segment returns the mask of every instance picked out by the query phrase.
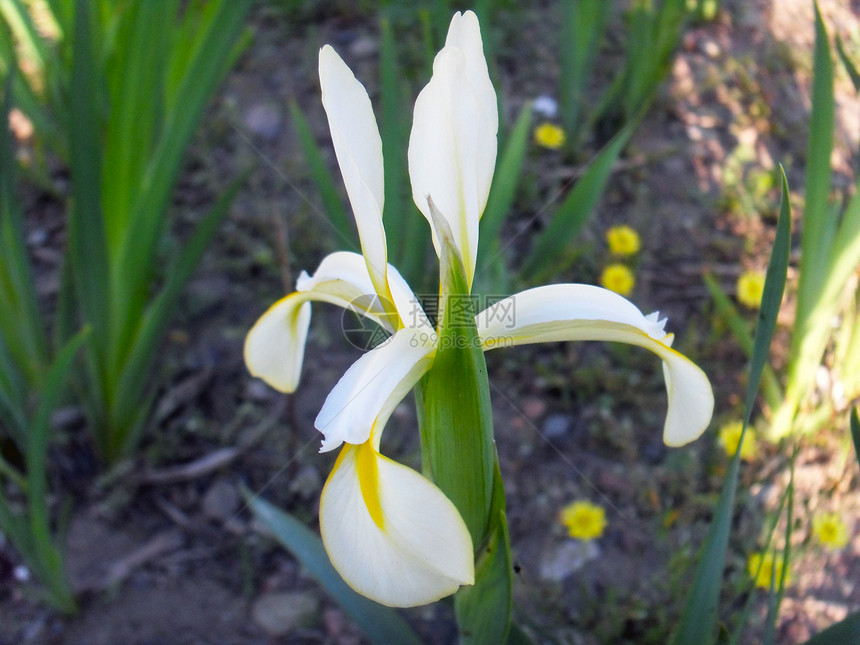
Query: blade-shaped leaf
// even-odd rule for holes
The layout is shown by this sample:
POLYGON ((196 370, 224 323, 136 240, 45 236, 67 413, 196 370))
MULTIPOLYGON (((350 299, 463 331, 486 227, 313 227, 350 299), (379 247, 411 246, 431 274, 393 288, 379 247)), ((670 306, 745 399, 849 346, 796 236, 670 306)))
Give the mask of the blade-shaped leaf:
POLYGON ((454 597, 461 644, 474 645, 496 645, 507 641, 511 630, 513 567, 505 509, 504 489, 501 475, 497 461, 494 473, 494 482, 491 532, 487 543, 478 550, 475 567, 475 585, 462 587, 454 597))
POLYGON ((515 193, 520 181, 523 162, 528 145, 532 111, 531 102, 527 102, 522 108, 498 161, 486 207, 481 218, 478 257, 480 261, 493 262, 489 254, 499 246, 498 236, 504 221, 513 205, 515 193))
POLYGON ((860 74, 855 64, 848 56, 844 48, 841 38, 837 34, 836 41, 836 47, 840 58, 849 76, 856 92, 860 92, 860 74))
POLYGON ((782 199, 774 244, 767 271, 761 308, 755 334, 745 399, 744 432, 737 450, 731 462, 724 486, 702 550, 692 586, 689 591, 678 629, 672 642, 676 645, 686 645, 690 643, 711 642, 715 630, 719 597, 722 581, 739 471, 741 446, 751 417, 762 372, 767 361, 785 286, 790 248, 791 207, 789 190, 784 171, 780 166, 782 179, 782 199))
POLYGON ((345 206, 332 175, 324 161, 320 149, 315 140, 303 112, 295 101, 290 101, 290 108, 291 116, 303 150, 308 169, 320 195, 327 218, 338 234, 340 244, 351 250, 358 250, 355 228, 345 206))
POLYGON ((837 623, 833 625, 806 641, 804 645, 852 645, 860 642, 860 611, 856 611, 837 623))
POLYGON ((381 605, 358 594, 347 585, 333 567, 319 537, 298 520, 247 490, 242 489, 247 503, 258 519, 266 525, 273 535, 311 574, 373 643, 384 645, 401 642, 405 645, 420 645, 421 641, 402 617, 393 609, 381 605))
POLYGON ((850 415, 850 431, 858 463, 860 465, 860 415, 858 415, 858 408, 854 408, 850 415))
POLYGON ((578 234, 595 208, 605 188, 611 173, 612 167, 636 126, 638 119, 634 119, 615 135, 611 141, 594 157, 576 184, 553 214, 548 226, 541 232, 522 269, 523 276, 530 281, 540 282, 550 271, 559 271, 564 268, 561 259, 567 247, 578 234))

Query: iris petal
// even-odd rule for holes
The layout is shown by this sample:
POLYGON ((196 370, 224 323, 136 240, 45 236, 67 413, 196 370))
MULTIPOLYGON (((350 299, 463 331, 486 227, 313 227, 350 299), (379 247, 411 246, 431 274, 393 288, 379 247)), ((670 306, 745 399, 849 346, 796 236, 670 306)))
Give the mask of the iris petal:
POLYGON ((664 431, 664 442, 671 446, 680 446, 697 438, 708 427, 713 411, 714 401, 711 386, 703 371, 681 354, 671 348, 672 336, 663 330, 664 321, 659 321, 655 314, 645 316, 631 303, 616 293, 590 285, 560 284, 535 288, 510 296, 477 315, 476 322, 484 349, 544 342, 587 340, 615 341, 641 346, 655 353, 662 358, 669 404, 664 431))
POLYGON ((429 323, 407 283, 393 267, 389 266, 389 278, 393 303, 376 296, 364 259, 361 255, 349 252, 337 252, 326 256, 312 276, 303 272, 297 281, 297 291, 278 301, 261 316, 247 335, 244 352, 246 364, 252 375, 259 377, 281 392, 294 392, 299 382, 310 317, 310 301, 324 301, 352 311, 369 318, 391 332, 403 325, 428 328, 429 323), (398 315, 404 319, 403 323, 396 322, 398 315))
POLYGON ((367 268, 377 292, 384 297, 389 297, 386 281, 387 253, 382 217, 384 203, 383 160, 381 139, 370 100, 364 87, 331 46, 327 45, 320 50, 319 67, 323 106, 326 112, 336 155, 353 211, 367 268))
POLYGON ((405 328, 397 332, 383 344, 361 356, 346 372, 329 394, 315 422, 316 427, 325 435, 321 448, 323 452, 335 449, 343 442, 358 444, 368 441, 377 430, 374 437, 377 447, 381 430, 393 409, 430 367, 435 350, 435 337, 423 331, 405 328))
POLYGON ((360 446, 345 445, 324 487, 320 504, 320 526, 323 540, 333 565, 347 583, 359 593, 384 605, 406 607, 427 604, 456 592, 460 585, 474 583, 474 568, 472 542, 466 526, 453 505, 437 487, 418 473, 381 455, 369 443, 360 446), (376 477, 375 500, 367 505, 368 487, 375 483, 364 481, 369 477, 376 477))
POLYGON ((428 197, 432 198, 437 209, 447 220, 464 263, 470 283, 474 272, 479 220, 487 201, 496 159, 498 120, 496 96, 488 74, 477 18, 471 11, 461 15, 457 14, 452 21, 445 47, 437 55, 434 61, 433 76, 416 100, 408 152, 409 169, 415 203, 430 223, 437 255, 441 250, 428 203, 428 197))

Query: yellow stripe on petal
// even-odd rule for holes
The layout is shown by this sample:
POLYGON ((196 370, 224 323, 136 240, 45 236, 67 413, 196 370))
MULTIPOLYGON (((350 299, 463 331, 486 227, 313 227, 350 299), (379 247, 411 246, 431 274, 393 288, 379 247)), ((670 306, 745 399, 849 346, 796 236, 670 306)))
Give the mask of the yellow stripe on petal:
POLYGON ((344 446, 324 487, 320 503, 320 527, 324 544, 333 565, 348 585, 361 594, 387 606, 406 607, 428 604, 456 592, 462 584, 474 584, 474 558, 471 537, 455 507, 435 485, 415 471, 377 453, 369 443, 358 446, 350 444, 344 446), (378 507, 374 510, 368 506, 362 482, 373 470, 365 461, 374 461, 378 507), (382 518, 380 523, 373 515, 378 512, 382 518))
POLYGON ((374 522, 379 529, 384 529, 382 512, 379 495, 379 484, 377 460, 377 455, 369 440, 356 449, 356 465, 363 499, 369 513, 374 522))

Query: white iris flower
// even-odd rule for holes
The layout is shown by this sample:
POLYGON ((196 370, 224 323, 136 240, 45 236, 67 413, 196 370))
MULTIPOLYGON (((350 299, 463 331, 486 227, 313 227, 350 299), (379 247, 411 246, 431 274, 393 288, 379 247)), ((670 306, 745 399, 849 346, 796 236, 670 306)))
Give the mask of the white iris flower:
MULTIPOLYGON (((348 584, 361 594, 392 607, 428 604, 474 582, 473 540, 455 507, 435 485, 419 473, 379 454, 381 434, 393 409, 432 366, 438 337, 406 281, 388 261, 383 222, 383 162, 381 141, 368 93, 331 46, 320 51, 319 70, 323 99, 336 154, 359 232, 362 254, 341 251, 326 256, 312 276, 302 272, 294 292, 274 304, 256 323, 246 338, 245 361, 251 373, 283 392, 294 392, 299 382, 310 318, 310 301, 323 301, 356 311, 384 327, 392 337, 354 362, 329 394, 314 424, 324 435, 321 451, 341 449, 320 501, 321 536, 333 564, 348 584)), ((470 11, 453 17, 444 47, 435 58, 432 78, 416 99, 408 156, 414 202, 429 221, 438 255, 443 237, 450 240, 462 259, 470 286, 475 272, 479 222, 488 197, 496 159, 498 119, 496 95, 488 74, 477 17, 470 11)), ((608 290, 582 284, 559 284, 527 290, 496 304, 475 317, 483 349, 523 344, 575 340, 610 340, 639 345, 657 354, 663 361, 669 404, 663 439, 670 446, 680 446, 700 436, 710 421, 714 399, 705 373, 671 347, 672 335, 665 333, 656 315, 644 316, 631 302, 608 290)))

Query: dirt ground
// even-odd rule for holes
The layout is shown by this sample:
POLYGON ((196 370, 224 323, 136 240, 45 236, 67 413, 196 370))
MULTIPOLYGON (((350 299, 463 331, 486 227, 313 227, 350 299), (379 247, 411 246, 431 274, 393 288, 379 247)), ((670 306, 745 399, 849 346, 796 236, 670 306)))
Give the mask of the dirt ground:
MULTIPOLYGON (((338 244, 327 228, 290 120, 289 100, 299 101, 321 142, 329 144, 316 81, 316 51, 330 41, 374 93, 379 35, 374 21, 342 7, 329 14, 259 4, 253 18, 255 38, 222 89, 201 130, 177 194, 177 231, 187 230, 225 184, 247 166, 255 168, 190 289, 163 351, 164 387, 139 458, 106 475, 100 470, 76 410, 62 410, 57 419, 65 438, 51 455, 58 474, 53 489, 72 501, 68 532, 70 574, 83 599, 80 615, 65 619, 33 603, 18 556, 0 540, 0 644, 49 643, 76 645, 362 643, 362 636, 301 567, 271 540, 243 507, 238 487, 245 485, 315 527, 319 494, 334 457, 316 454, 320 437, 312 422, 330 388, 360 353, 342 338, 340 312, 316 306, 307 356, 313 356, 297 394, 285 398, 246 374, 241 352, 244 335, 263 310, 338 244)), ((779 195, 775 185, 759 190, 754 178, 783 162, 795 191, 803 185, 813 33, 812 4, 804 0, 724 0, 715 20, 688 28, 666 84, 613 174, 608 192, 581 240, 586 255, 603 255, 603 233, 612 224, 629 223, 644 236, 633 300, 641 309, 666 314, 678 348, 699 363, 713 381, 717 402, 713 429, 689 447, 668 450, 660 440, 666 400, 658 362, 651 354, 595 344, 537 346, 488 354, 496 429, 517 569, 515 616, 541 643, 663 643, 676 623, 729 461, 716 444, 716 427, 740 414, 745 357, 715 316, 701 277, 707 269, 730 291, 742 270, 766 265, 779 195), (567 539, 555 516, 567 502, 584 497, 607 508, 608 529, 600 539, 586 545, 567 539)), ((843 437, 832 431, 803 444, 796 466, 797 554, 780 616, 777 643, 796 644, 860 606, 860 470, 843 437), (853 538, 841 552, 826 552, 809 541, 809 514, 820 509, 839 510, 848 521, 853 538)), ((748 600, 746 558, 755 548, 787 482, 787 450, 768 445, 743 471, 720 616, 730 621, 748 600)), ((524 101, 555 90, 557 44, 547 34, 556 6, 525 2, 504 41, 520 43, 499 67, 500 89, 509 119, 524 101)), ((55 290, 62 226, 60 206, 33 194, 29 211, 41 287, 47 299, 55 290)), ((860 138, 860 103, 841 71, 838 86, 837 180, 846 185, 860 138)), ((415 416, 408 399, 391 416, 384 451, 413 466, 420 460, 415 416)), ((853 0, 820 0, 827 26, 860 53, 860 3, 853 0)), ((450 608, 442 604, 403 612, 429 643, 449 643, 455 636, 450 608)), ((555 156, 534 148, 528 161, 536 172, 572 173, 555 156)), ((586 259, 557 281, 596 282, 600 264, 586 259)), ((766 593, 753 592, 750 644, 766 614, 766 593)), ((508 229, 514 231, 544 204, 518 202, 508 229)))

